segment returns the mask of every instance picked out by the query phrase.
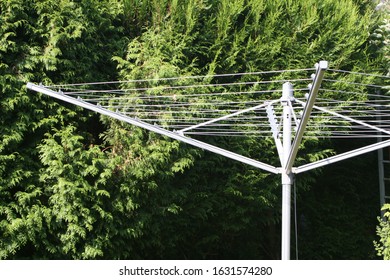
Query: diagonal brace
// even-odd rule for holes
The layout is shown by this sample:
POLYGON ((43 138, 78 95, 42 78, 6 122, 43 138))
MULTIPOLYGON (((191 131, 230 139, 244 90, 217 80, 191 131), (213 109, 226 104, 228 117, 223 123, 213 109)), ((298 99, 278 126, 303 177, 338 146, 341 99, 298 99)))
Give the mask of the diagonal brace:
POLYGON ((296 168, 293 168, 293 173, 297 174, 301 173, 317 168, 334 163, 347 159, 360 155, 367 153, 384 148, 390 146, 390 140, 386 140, 386 141, 379 142, 377 143, 350 151, 337 155, 327 158, 314 162, 303 165, 296 168))
MULTIPOLYGON (((348 121, 351 122, 353 122, 365 127, 370 128, 379 132, 390 135, 390 131, 380 128, 381 127, 374 126, 362 121, 346 116, 330 110, 317 106, 313 106, 314 109, 321 111, 348 121)), ((299 100, 295 100, 298 102, 302 104, 306 104, 305 103, 299 100)))
POLYGON ((279 125, 275 115, 275 112, 273 107, 272 104, 268 104, 266 111, 273 138, 274 138, 275 143, 279 157, 280 161, 281 161, 281 165, 283 165, 282 158, 283 152, 283 148, 282 143, 280 137, 280 125, 279 125))
POLYGON ((328 61, 320 61, 316 66, 317 69, 314 78, 312 85, 310 89, 308 100, 304 109, 301 121, 300 121, 291 149, 289 156, 286 162, 286 167, 285 165, 286 170, 291 170, 296 158, 297 153, 300 145, 308 122, 319 90, 325 71, 328 67, 328 61))
POLYGON ((235 112, 218 118, 212 119, 208 121, 182 129, 177 132, 182 133, 183 133, 189 130, 208 125, 214 123, 231 118, 232 117, 252 111, 265 107, 270 104, 277 102, 278 101, 274 101, 270 103, 265 103, 251 107, 246 109, 240 110, 235 112))

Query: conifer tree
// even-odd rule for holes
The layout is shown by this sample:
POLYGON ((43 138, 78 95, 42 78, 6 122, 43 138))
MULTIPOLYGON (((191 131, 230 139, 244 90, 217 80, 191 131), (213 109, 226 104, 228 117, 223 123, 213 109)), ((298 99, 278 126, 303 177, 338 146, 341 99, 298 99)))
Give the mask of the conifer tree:
MULTIPOLYGON (((27 91, 24 86, 28 81, 54 84, 215 74, 310 67, 321 59, 330 60, 332 68, 359 71, 384 68, 384 47, 373 42, 372 32, 379 26, 372 0, 351 1, 275 0, 188 0, 184 1, 170 0, 141 1, 137 0, 79 0, 3 0, 0 4, 0 193, 0 258, 95 259, 154 259, 158 258, 191 259, 279 258, 280 187, 278 179, 243 165, 142 130, 82 110, 27 91)), ((248 156, 268 158, 274 154, 271 141, 260 141, 250 137, 244 140, 221 138, 219 144, 236 150, 248 156)), ((306 258, 366 258, 367 252, 342 252, 334 250, 335 246, 322 251, 309 242, 306 258)), ((298 187, 302 194, 317 183, 314 173, 300 179, 298 187)), ((318 153, 320 142, 309 142, 305 146, 309 156, 298 159, 306 162, 310 156, 320 158, 323 154, 318 153)), ((357 194, 360 189, 352 180, 345 188, 357 194)), ((316 204, 318 192, 305 192, 313 195, 307 209, 316 204)), ((351 220, 346 213, 340 216, 339 223, 351 220)), ((351 212, 359 210, 357 216, 363 212, 356 204, 352 204, 351 212)), ((350 236, 342 236, 336 241, 343 243, 350 236)), ((286 78, 288 74, 279 74, 274 79, 286 78)), ((364 222, 356 223, 355 228, 362 229, 364 222)), ((356 241, 364 238, 357 234, 356 241)))

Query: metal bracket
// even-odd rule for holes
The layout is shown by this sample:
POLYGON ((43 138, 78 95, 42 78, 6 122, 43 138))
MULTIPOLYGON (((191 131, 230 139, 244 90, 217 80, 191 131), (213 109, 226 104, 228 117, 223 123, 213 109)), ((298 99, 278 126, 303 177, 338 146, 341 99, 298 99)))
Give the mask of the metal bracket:
POLYGON ((277 151, 282 165, 282 163, 283 147, 280 138, 280 124, 279 124, 275 114, 274 107, 273 108, 272 104, 269 104, 266 109, 267 114, 269 122, 271 129, 272 134, 276 145, 277 151))

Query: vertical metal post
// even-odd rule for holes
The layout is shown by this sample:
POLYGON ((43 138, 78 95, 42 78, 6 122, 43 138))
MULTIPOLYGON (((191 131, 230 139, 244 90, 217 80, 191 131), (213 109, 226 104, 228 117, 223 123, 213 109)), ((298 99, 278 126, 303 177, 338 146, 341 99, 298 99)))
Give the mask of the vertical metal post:
POLYGON ((282 241, 281 256, 282 260, 290 260, 290 246, 291 224, 291 188, 293 179, 293 175, 291 169, 287 169, 287 163, 291 150, 291 143, 292 135, 291 137, 292 115, 291 108, 289 105, 288 100, 293 100, 293 87, 291 83, 284 83, 283 86, 283 93, 281 101, 283 108, 283 147, 282 170, 282 241))
MULTIPOLYGON (((385 181, 385 172, 384 167, 385 163, 384 158, 384 154, 383 147, 382 149, 378 149, 377 156, 378 154, 378 166, 379 184, 380 204, 380 208, 381 210, 386 201, 385 196, 385 190, 386 186, 385 181)), ((381 126, 382 124, 382 119, 381 114, 377 114, 376 118, 378 122, 378 125, 381 126)), ((379 143, 383 141, 383 140, 380 133, 378 131, 378 135, 377 142, 379 143)), ((376 93, 377 95, 381 95, 381 94, 380 90, 377 90, 376 93)), ((382 210, 381 213, 382 219, 384 214, 382 210)), ((378 109, 382 109, 384 108, 380 108, 378 109)))
POLYGON ((379 149, 378 152, 378 165, 379 181, 379 185, 380 203, 380 208, 382 208, 385 203, 385 181, 384 162, 383 149, 379 149))

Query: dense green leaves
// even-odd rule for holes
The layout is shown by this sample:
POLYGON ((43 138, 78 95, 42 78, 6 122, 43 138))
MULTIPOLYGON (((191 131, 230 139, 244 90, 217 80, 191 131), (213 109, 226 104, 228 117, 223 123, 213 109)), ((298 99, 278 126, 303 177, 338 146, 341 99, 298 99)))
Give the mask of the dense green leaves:
MULTIPOLYGON (((34 248, 40 248, 39 241, 48 243, 44 216, 48 213, 44 211, 48 204, 39 179, 42 165, 39 159, 37 147, 44 137, 44 133, 55 127, 63 128, 73 122, 85 127, 83 113, 59 105, 38 95, 27 93, 24 85, 27 81, 64 82, 74 79, 89 80, 97 78, 103 79, 112 74, 113 65, 110 61, 114 50, 120 49, 120 41, 116 34, 120 34, 120 29, 115 29, 112 23, 116 16, 114 6, 107 2, 99 4, 99 1, 83 1, 79 3, 68 1, 35 1, 12 0, 0 2, 0 18, 1 22, 0 37, 0 103, 1 107, 0 126, 0 187, 1 231, 3 238, 0 250, 2 258, 15 256, 24 257, 34 257, 34 248), (107 48, 96 51, 104 46, 104 39, 108 34, 117 41, 107 48), (95 8, 101 11, 96 14, 95 8)), ((49 256, 38 249, 37 257, 49 256)))
POLYGON ((381 256, 386 260, 390 260, 390 225, 389 221, 390 217, 390 206, 389 204, 385 204, 382 208, 383 213, 384 211, 383 219, 379 219, 379 225, 377 228, 377 233, 380 239, 379 242, 375 242, 376 249, 379 256, 381 256))
MULTIPOLYGON (((388 73, 390 73, 390 43, 389 39, 390 31, 390 2, 383 2, 380 10, 383 12, 384 16, 382 23, 379 27, 373 34, 373 45, 377 47, 379 52, 383 52, 384 58, 386 62, 388 73)), ((382 208, 383 217, 378 218, 379 224, 377 227, 377 234, 379 237, 379 241, 375 242, 375 247, 378 255, 382 257, 386 260, 390 260, 390 204, 385 204, 382 208)))
MULTIPOLYGON (((64 259, 173 258, 178 259, 247 258, 279 258, 280 178, 151 133, 59 103, 25 90, 26 81, 60 84, 101 80, 154 78, 311 67, 320 59, 330 60, 332 68, 363 71, 386 68, 384 32, 378 21, 381 13, 375 13, 372 1, 300 0, 296 1, 246 0, 235 1, 223 0, 156 0, 152 1, 124 0, 43 1, 5 0, 0 3, 0 205, 0 258, 59 258, 64 259)), ((352 180, 335 170, 334 181, 349 183, 339 185, 329 179, 318 183, 318 173, 310 173, 298 178, 298 194, 303 198, 301 226, 306 229, 300 240, 304 245, 303 258, 371 258, 371 230, 364 227, 372 219, 358 202, 371 206, 375 198, 363 199, 373 180, 352 180), (330 219, 318 224, 319 216, 340 213, 335 224, 330 219), (355 243, 365 243, 362 250, 352 250, 355 243), (326 206, 335 196, 337 207, 326 206), (341 216, 338 206, 349 209, 341 216), (321 232, 332 238, 318 238, 321 232), (347 193, 357 199, 349 201, 347 193), (321 239, 321 247, 313 241, 321 239)), ((264 159, 274 157, 273 143, 249 137, 244 139, 221 138, 218 144, 248 156, 264 159)), ((311 139, 303 143, 304 151, 297 160, 302 162, 323 158, 334 150, 322 151, 323 142, 311 139)), ((372 159, 353 163, 371 174, 372 159)), ((335 151, 342 150, 337 142, 332 144, 335 151)), ((272 78, 286 78, 286 73, 272 78)))

